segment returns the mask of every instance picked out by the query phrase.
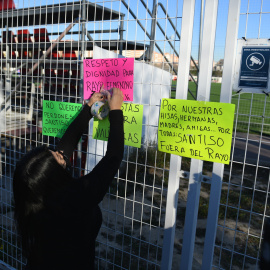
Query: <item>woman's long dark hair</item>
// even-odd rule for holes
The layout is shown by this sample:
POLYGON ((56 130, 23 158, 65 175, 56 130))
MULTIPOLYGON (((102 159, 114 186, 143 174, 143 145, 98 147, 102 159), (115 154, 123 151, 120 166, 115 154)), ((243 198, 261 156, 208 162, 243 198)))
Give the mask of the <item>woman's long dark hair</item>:
POLYGON ((72 179, 71 175, 62 167, 58 163, 47 147, 43 146, 34 149, 25 155, 16 165, 13 180, 13 188, 15 207, 14 215, 17 225, 17 229, 22 238, 22 245, 25 256, 32 256, 38 249, 38 227, 36 223, 36 217, 46 206, 45 202, 48 197, 55 192, 56 192, 69 183, 72 179))

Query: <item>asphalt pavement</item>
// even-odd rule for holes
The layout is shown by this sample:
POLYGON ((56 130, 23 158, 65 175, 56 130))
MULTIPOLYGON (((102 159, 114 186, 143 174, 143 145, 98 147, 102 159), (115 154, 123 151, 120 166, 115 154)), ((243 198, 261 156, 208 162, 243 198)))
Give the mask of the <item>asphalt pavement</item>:
POLYGON ((232 146, 231 159, 235 161, 247 163, 257 165, 257 161, 259 166, 263 166, 270 167, 270 136, 262 136, 254 134, 236 133, 236 136, 233 136, 232 142, 232 146))

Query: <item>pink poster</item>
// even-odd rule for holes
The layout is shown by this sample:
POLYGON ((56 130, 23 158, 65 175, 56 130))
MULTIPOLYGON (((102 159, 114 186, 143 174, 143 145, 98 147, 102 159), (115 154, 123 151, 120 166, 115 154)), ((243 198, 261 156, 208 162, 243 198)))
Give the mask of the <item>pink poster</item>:
POLYGON ((109 90, 114 87, 118 88, 123 91, 124 97, 124 101, 133 101, 133 90, 134 68, 134 58, 111 58, 107 59, 88 59, 84 60, 84 99, 89 99, 92 94, 99 91, 104 83, 104 90, 109 90))

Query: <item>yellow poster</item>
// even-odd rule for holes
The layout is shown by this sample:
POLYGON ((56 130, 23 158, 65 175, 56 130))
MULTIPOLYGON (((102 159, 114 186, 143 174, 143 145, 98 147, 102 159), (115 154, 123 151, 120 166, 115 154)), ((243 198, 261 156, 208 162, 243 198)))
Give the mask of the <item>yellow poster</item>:
POLYGON ((181 156, 193 158, 208 161, 229 164, 233 129, 234 114, 235 106, 234 104, 211 102, 168 99, 162 99, 160 112, 158 132, 158 149, 161 151, 181 156))
MULTIPOLYGON (((122 108, 124 119, 124 137, 125 145, 131 146, 139 148, 141 147, 142 128, 143 116, 143 105, 138 104, 126 103, 126 102, 122 104, 122 108)), ((109 131, 110 127, 110 123, 108 117, 102 120, 95 119, 93 127, 93 138, 99 140, 108 141, 109 131)))

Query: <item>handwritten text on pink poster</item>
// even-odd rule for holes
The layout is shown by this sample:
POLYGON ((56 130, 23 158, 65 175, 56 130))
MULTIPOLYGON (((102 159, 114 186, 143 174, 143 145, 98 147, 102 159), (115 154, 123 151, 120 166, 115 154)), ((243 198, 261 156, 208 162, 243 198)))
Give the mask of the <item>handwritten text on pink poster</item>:
POLYGON ((123 91, 125 101, 133 101, 133 90, 134 68, 134 58, 112 58, 108 59, 88 59, 84 60, 84 99, 88 99, 95 92, 99 92, 104 83, 104 90, 109 90, 114 87, 118 88, 123 91))

